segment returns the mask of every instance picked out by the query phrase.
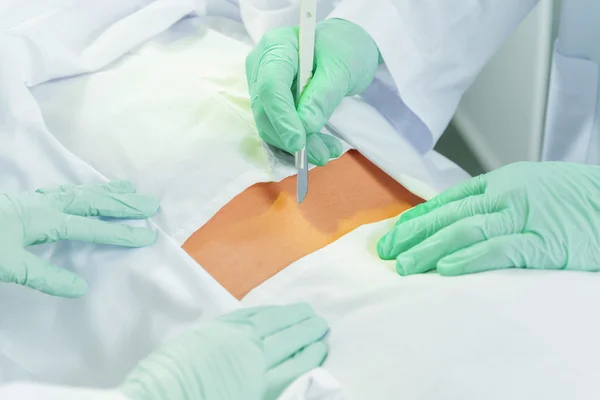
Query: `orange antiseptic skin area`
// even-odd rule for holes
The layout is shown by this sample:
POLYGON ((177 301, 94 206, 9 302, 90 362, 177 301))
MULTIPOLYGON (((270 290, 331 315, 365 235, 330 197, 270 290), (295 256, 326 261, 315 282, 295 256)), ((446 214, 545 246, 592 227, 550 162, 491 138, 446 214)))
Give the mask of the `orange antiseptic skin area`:
POLYGON ((293 262, 331 243, 360 226, 393 217, 423 201, 391 178, 356 151, 351 151, 323 167, 312 169, 309 173, 309 189, 306 199, 299 205, 296 201, 296 177, 292 176, 280 182, 259 183, 248 188, 230 201, 184 243, 183 249, 189 254, 235 297, 241 298, 251 290, 293 262))

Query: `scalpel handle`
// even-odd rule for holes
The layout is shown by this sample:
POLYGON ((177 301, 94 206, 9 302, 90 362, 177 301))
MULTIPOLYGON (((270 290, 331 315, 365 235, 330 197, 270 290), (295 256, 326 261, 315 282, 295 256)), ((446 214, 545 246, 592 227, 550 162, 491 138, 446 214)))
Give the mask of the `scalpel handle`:
MULTIPOLYGON (((316 22, 316 16, 317 0, 300 0, 300 7, 299 42, 299 66, 297 84, 297 92, 295 96, 296 107, 304 90, 308 84, 312 76, 314 53, 314 49, 316 22)), ((302 149, 295 154, 295 164, 297 171, 297 200, 300 204, 304 199, 308 190, 308 164, 306 150, 306 145, 302 149)))

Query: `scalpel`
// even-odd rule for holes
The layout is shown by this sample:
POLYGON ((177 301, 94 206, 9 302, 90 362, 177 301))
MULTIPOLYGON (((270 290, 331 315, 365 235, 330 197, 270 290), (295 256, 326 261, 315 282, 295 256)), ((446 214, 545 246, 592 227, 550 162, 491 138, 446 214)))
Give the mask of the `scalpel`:
MULTIPOLYGON (((314 46, 316 22, 316 4, 317 0, 300 0, 300 7, 299 42, 299 68, 297 82, 297 92, 295 98, 296 107, 297 107, 301 96, 312 76, 314 52, 314 46)), ((301 150, 295 153, 295 164, 297 171, 297 202, 301 203, 306 196, 308 189, 308 163, 305 143, 305 145, 301 150)))

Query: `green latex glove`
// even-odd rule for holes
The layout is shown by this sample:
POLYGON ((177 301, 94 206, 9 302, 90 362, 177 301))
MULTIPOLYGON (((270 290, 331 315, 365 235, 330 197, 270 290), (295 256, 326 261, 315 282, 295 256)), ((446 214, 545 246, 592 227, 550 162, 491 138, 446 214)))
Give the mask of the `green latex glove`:
POLYGON ((155 352, 139 363, 122 384, 119 390, 132 400, 267 400, 276 399, 290 383, 305 373, 321 365, 327 356, 328 348, 323 339, 329 329, 326 321, 315 315, 311 307, 305 304, 284 305, 242 309, 222 317, 213 322, 202 323, 195 329, 182 335, 155 352))
POLYGON ((315 35, 314 68, 312 79, 303 93, 296 110, 294 99, 299 60, 298 53, 298 27, 277 28, 267 33, 246 58, 246 72, 253 113, 260 136, 267 143, 290 153, 298 152, 306 143, 308 161, 315 165, 322 166, 332 158, 339 157, 344 149, 337 138, 319 133, 344 97, 360 93, 366 89, 372 80, 379 62, 379 52, 375 43, 368 33, 358 26, 348 21, 340 19, 329 19, 317 24, 315 35))
POLYGON ((450 276, 506 268, 564 269, 594 271, 600 270, 600 167, 565 163, 546 162, 542 163, 516 163, 471 179, 404 213, 393 230, 384 236, 378 244, 379 256, 384 259, 396 259, 397 273, 404 275, 427 272, 437 267, 439 274, 450 276))
POLYGON ((158 200, 152 197, 136 194, 132 184, 126 181, 117 181, 106 184, 77 186, 67 185, 38 190, 34 193, 14 197, 0 194, 0 282, 20 284, 51 295, 66 297, 78 297, 87 293, 87 283, 80 277, 74 273, 51 264, 27 251, 26 246, 54 242, 60 240, 74 240, 134 247, 146 246, 156 242, 156 233, 148 229, 110 223, 94 219, 83 218, 87 216, 97 216, 121 218, 146 218, 156 213, 159 207, 158 200))

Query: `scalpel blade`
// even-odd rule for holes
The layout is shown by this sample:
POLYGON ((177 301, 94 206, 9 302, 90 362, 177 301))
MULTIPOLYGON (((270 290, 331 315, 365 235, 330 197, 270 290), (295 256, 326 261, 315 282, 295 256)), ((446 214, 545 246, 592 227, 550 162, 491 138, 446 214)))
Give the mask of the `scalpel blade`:
POLYGON ((297 202, 300 203, 303 201, 306 196, 308 189, 308 165, 307 158, 306 149, 305 147, 295 154, 295 159, 297 171, 297 202))

